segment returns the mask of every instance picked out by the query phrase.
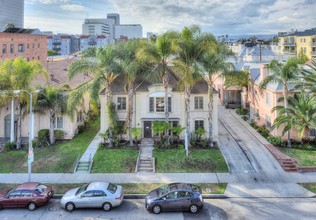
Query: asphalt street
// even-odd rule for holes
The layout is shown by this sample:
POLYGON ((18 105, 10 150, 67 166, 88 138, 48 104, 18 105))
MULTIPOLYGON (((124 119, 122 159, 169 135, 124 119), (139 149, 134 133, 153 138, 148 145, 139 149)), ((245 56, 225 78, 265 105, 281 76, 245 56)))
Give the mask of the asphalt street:
POLYGON ((125 200, 120 207, 115 208, 108 212, 98 209, 79 209, 70 213, 61 208, 59 200, 55 199, 51 200, 46 206, 40 207, 33 212, 23 208, 7 209, 0 210, 0 220, 54 220, 58 219, 77 220, 83 219, 88 220, 96 219, 141 220, 161 219, 184 220, 204 220, 212 219, 216 220, 235 219, 264 220, 268 219, 289 220, 301 220, 316 219, 316 198, 228 198, 226 199, 206 199, 204 208, 196 214, 192 214, 188 212, 174 212, 162 213, 158 215, 148 212, 144 206, 144 200, 134 199, 136 200, 125 200))

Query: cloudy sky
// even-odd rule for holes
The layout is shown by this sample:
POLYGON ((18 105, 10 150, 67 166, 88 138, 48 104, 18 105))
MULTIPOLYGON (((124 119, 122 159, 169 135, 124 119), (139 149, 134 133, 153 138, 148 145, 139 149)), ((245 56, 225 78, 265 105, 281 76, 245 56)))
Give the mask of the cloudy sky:
POLYGON ((303 30, 316 27, 316 17, 315 13, 316 5, 316 0, 25 0, 25 28, 39 28, 43 31, 52 31, 55 33, 64 33, 81 34, 82 30, 82 24, 85 18, 105 18, 107 13, 115 12, 120 14, 121 24, 142 24, 144 36, 148 32, 160 33, 170 29, 180 30, 185 26, 196 24, 200 25, 205 32, 211 32, 217 35, 222 34, 234 35, 241 34, 274 34, 280 31, 288 31, 292 29, 303 30))

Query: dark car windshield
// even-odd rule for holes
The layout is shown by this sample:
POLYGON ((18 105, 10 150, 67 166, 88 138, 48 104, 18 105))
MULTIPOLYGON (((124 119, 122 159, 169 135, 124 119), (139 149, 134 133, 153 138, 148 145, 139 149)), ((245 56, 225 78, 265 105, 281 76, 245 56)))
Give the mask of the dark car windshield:
POLYGON ((107 190, 113 194, 115 193, 117 189, 117 185, 110 183, 109 184, 107 190))
POLYGON ((77 190, 76 195, 77 195, 85 191, 86 191, 87 188, 89 184, 87 184, 81 187, 77 190))

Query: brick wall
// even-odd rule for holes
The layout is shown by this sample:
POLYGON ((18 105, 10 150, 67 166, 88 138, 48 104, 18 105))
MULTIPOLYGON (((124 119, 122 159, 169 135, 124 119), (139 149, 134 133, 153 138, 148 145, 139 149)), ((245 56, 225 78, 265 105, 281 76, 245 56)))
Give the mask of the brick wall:
POLYGON ((47 61, 47 36, 43 35, 26 34, 10 33, 0 33, 0 60, 10 59, 14 59, 18 57, 22 57, 29 61, 34 60, 39 60, 44 66, 47 61))

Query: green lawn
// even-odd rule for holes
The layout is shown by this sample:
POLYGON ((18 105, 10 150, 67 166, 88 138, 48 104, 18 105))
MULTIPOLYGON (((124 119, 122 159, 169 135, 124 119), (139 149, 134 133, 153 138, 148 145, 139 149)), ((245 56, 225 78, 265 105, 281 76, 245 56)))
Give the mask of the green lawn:
POLYGON ((94 160, 92 168, 91 173, 126 173, 135 172, 135 168, 138 155, 138 150, 122 149, 113 149, 105 148, 107 149, 101 148, 103 149, 98 149, 98 150, 93 160, 94 160))
POLYGON ((229 172, 225 161, 220 151, 221 150, 216 149, 212 150, 208 149, 195 149, 191 150, 188 158, 186 158, 185 151, 184 149, 161 150, 155 149, 154 151, 154 155, 156 163, 156 172, 161 173, 183 173, 187 172, 192 173, 198 172, 196 173, 213 172, 229 172))
POLYGON ((281 151, 291 157, 297 161, 298 165, 303 166, 316 166, 316 151, 306 150, 297 149, 285 148, 279 148, 281 151))
POLYGON ((314 193, 316 193, 316 183, 302 183, 299 185, 301 185, 307 189, 313 192, 314 193))
MULTIPOLYGON (((99 119, 88 123, 87 128, 84 132, 78 135, 73 139, 68 141, 44 148, 34 149, 34 161, 32 164, 32 172, 37 173, 69 173, 73 172, 76 160, 79 154, 81 156, 84 152, 99 130, 99 119)), ((27 150, 21 150, 17 151, 15 150, 13 151, 0 153, 0 158, 1 164, 0 169, 0 173, 27 173, 27 150)))

